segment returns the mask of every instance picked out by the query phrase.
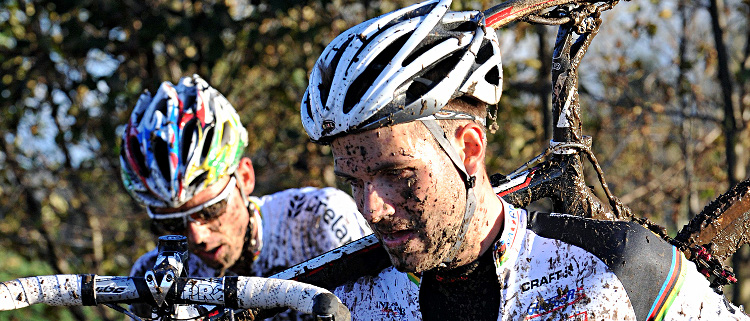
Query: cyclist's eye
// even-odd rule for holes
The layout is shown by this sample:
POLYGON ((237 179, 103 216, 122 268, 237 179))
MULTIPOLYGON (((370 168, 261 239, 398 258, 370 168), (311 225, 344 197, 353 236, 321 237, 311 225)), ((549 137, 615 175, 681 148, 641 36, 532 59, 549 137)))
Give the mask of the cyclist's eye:
POLYGON ((407 168, 399 168, 395 169, 390 169, 383 172, 384 175, 393 179, 405 179, 414 176, 414 172, 413 169, 407 168))
POLYGON ((182 218, 175 218, 171 219, 156 219, 152 220, 152 224, 160 230, 165 232, 179 234, 186 230, 185 220, 182 218))
POLYGON ((205 222, 213 220, 224 214, 226 212, 228 203, 226 199, 207 207, 196 213, 190 216, 195 220, 199 220, 205 222))
POLYGON ((347 176, 338 176, 344 183, 345 184, 351 186, 352 189, 354 189, 361 186, 361 181, 355 178, 347 176))

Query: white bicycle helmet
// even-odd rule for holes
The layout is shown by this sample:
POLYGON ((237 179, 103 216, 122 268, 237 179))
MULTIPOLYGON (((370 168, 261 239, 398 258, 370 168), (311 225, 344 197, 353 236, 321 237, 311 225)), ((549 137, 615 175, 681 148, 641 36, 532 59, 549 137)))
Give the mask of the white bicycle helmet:
POLYGON ((463 221, 455 242, 442 261, 442 266, 450 266, 461 249, 476 206, 476 197, 473 189, 476 179, 467 172, 456 150, 435 119, 471 119, 484 124, 484 120, 466 113, 443 109, 452 98, 469 97, 487 104, 497 104, 502 93, 502 71, 500 51, 495 31, 484 27, 484 16, 480 11, 449 12, 451 0, 432 0, 407 7, 364 22, 346 31, 334 39, 324 50, 311 73, 310 82, 301 104, 301 116, 304 127, 313 142, 328 143, 340 135, 360 132, 390 125, 418 120, 425 125, 452 161, 464 181, 467 193, 463 221))
POLYGON ((126 188, 139 203, 151 207, 179 207, 205 188, 225 175, 232 174, 236 169, 247 145, 247 132, 241 123, 238 114, 226 98, 197 75, 182 78, 176 86, 169 82, 163 82, 153 97, 147 91, 140 96, 123 134, 120 160, 122 180, 126 188))
POLYGON ((346 31, 334 39, 324 50, 310 76, 310 82, 301 103, 301 115, 304 128, 313 141, 326 142, 343 133, 357 132, 398 123, 411 121, 437 113, 453 98, 467 96, 488 104, 497 104, 502 92, 502 71, 500 51, 495 30, 484 28, 482 12, 477 11, 449 12, 450 1, 433 0, 413 5, 364 22, 346 31))

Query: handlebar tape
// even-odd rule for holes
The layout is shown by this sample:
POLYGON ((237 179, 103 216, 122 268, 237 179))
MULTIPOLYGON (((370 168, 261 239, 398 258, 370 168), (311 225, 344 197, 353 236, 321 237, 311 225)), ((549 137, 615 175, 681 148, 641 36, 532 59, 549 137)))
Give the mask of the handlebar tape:
POLYGON ((291 280, 274 279, 255 277, 225 277, 224 291, 226 300, 225 305, 230 307, 247 309, 249 308, 270 309, 284 307, 288 307, 306 314, 333 316, 335 320, 350 320, 350 313, 337 297, 327 290, 323 288, 291 280))
POLYGON ((3 282, 0 286, 0 310, 11 310, 25 307, 34 304, 40 303, 55 306, 69 306, 82 305, 82 297, 81 293, 82 275, 49 275, 24 278, 20 278, 12 281, 3 282))
MULTIPOLYGON (((177 295, 183 301, 223 305, 234 308, 254 309, 290 308, 306 314, 321 316, 332 316, 336 321, 350 320, 350 313, 337 297, 326 289, 296 281, 255 277, 227 277, 207 279, 183 279, 177 295)), ((110 302, 139 301, 135 287, 128 291, 111 291, 119 287, 107 286, 111 281, 132 282, 132 278, 122 277, 107 277, 88 275, 50 275, 24 278, 4 282, 0 284, 0 310, 14 310, 38 303, 54 306, 69 306, 92 305, 98 302, 110 302)), ((144 296, 140 300, 147 300, 144 296)))

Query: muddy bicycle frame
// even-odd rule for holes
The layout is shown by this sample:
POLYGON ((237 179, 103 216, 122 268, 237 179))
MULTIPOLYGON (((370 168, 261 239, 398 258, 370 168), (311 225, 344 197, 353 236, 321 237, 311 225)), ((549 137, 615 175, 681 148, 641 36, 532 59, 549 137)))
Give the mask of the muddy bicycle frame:
MULTIPOLYGON (((597 161, 591 150, 592 138, 582 134, 578 88, 578 68, 583 57, 591 42, 598 32, 601 22, 601 12, 612 8, 618 1, 607 2, 585 3, 564 9, 559 8, 543 15, 524 16, 523 20, 550 25, 560 25, 554 48, 552 62, 552 77, 553 137, 547 150, 508 176, 492 175, 492 182, 496 193, 507 201, 519 207, 526 207, 534 201, 546 198, 553 202, 553 211, 591 218, 612 220, 630 217, 630 210, 611 194, 597 161), (597 172, 608 201, 608 205, 602 202, 587 185, 584 176, 583 157, 587 157, 597 172), (537 163, 547 156, 547 161, 537 163)), ((485 11, 490 13, 486 19, 488 26, 498 28, 514 20, 506 16, 512 16, 514 5, 507 5, 505 3, 485 11)))

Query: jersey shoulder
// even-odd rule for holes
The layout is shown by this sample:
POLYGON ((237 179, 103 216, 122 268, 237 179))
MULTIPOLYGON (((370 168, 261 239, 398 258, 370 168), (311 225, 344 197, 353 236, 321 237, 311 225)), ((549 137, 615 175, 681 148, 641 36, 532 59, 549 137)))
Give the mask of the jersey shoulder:
POLYGON ((304 187, 302 188, 294 188, 259 197, 251 197, 250 200, 261 208, 261 214, 265 218, 269 216, 284 216, 290 218, 295 218, 301 215, 311 215, 322 214, 327 209, 359 213, 356 210, 356 205, 351 197, 342 191, 331 187, 324 188, 304 187))
POLYGON ((371 233, 358 211, 352 199, 345 192, 332 188, 318 188, 306 187, 285 190, 258 198, 254 197, 250 200, 259 207, 262 220, 263 247, 257 262, 258 270, 264 275, 268 275, 326 252, 371 233))
POLYGON ((688 268, 694 266, 686 264, 684 256, 673 246, 646 228, 634 222, 593 220, 571 215, 530 212, 528 218, 528 229, 543 237, 554 239, 579 247, 594 255, 604 262, 622 283, 630 299, 635 313, 638 319, 646 319, 648 315, 666 305, 669 294, 679 291, 678 277, 688 268))

